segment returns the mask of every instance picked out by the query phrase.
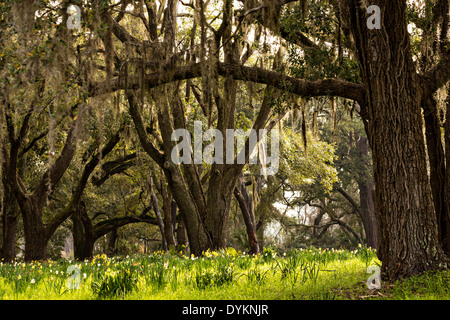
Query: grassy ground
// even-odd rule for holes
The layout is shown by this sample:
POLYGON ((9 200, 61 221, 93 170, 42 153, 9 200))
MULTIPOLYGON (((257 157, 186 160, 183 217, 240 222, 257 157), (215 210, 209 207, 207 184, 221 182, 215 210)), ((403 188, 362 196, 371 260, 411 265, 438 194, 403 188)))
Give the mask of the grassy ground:
POLYGON ((450 272, 429 273, 400 282, 392 283, 381 283, 381 290, 368 290, 366 282, 370 275, 366 272, 368 266, 379 264, 374 252, 367 248, 362 247, 355 251, 310 249, 294 250, 281 254, 268 248, 259 256, 249 256, 231 249, 219 252, 207 252, 204 257, 199 258, 166 254, 159 252, 147 256, 121 257, 109 258, 103 255, 88 261, 53 261, 26 263, 16 262, 12 264, 0 263, 0 299, 74 299, 78 300, 91 299, 131 299, 198 300, 203 299, 226 300, 236 299, 245 300, 340 299, 450 299, 450 272))

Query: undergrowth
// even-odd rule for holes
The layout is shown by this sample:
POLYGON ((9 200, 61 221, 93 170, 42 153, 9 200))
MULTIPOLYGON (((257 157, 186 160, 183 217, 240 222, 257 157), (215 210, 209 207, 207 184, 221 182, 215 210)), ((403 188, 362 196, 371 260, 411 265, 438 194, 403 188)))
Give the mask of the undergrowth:
POLYGON ((315 248, 297 249, 282 252, 266 247, 260 255, 248 255, 229 248, 225 250, 204 253, 202 257, 189 256, 156 252, 152 254, 129 257, 108 257, 101 255, 85 261, 37 261, 30 263, 19 262, 9 263, 0 262, 0 299, 156 299, 254 299, 258 300, 273 299, 420 299, 450 299, 449 286, 450 272, 428 273, 395 283, 383 283, 380 290, 368 290, 366 283, 368 266, 379 264, 374 250, 361 246, 355 251, 315 248))

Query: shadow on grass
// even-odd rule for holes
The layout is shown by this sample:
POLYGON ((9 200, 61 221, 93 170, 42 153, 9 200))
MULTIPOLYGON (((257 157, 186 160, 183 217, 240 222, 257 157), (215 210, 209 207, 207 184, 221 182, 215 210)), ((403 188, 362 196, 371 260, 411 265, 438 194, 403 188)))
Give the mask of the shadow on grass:
POLYGON ((433 271, 427 272, 405 279, 389 282, 383 281, 380 290, 373 289, 373 290, 368 289, 366 284, 363 280, 351 287, 338 287, 334 288, 329 296, 334 299, 355 300, 419 300, 423 299, 428 300, 450 300, 450 270, 445 271, 433 271))

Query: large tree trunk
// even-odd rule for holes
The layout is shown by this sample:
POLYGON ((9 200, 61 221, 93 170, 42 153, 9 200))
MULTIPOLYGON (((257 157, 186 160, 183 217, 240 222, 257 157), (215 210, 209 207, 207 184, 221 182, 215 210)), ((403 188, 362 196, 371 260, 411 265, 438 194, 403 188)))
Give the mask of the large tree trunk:
MULTIPOLYGON (((232 197, 235 186, 236 177, 230 177, 228 178, 221 176, 215 178, 211 177, 209 182, 210 186, 208 189, 206 226, 211 238, 212 244, 214 250, 225 248, 227 244, 227 237, 232 197)), ((211 176, 222 175, 218 172, 212 172, 211 176)))
POLYGON ((45 227, 42 220, 42 207, 32 199, 26 198, 28 199, 21 204, 21 209, 24 229, 25 243, 25 247, 24 260, 26 261, 41 260, 46 258, 46 252, 48 239, 46 237, 45 227))
POLYGON ((373 157, 376 192, 376 212, 379 234, 378 254, 382 262, 382 273, 385 278, 394 279, 413 275, 421 272, 446 266, 445 256, 439 244, 435 213, 427 171, 425 147, 422 129, 421 103, 421 92, 411 55, 405 15, 406 3, 400 0, 379 0, 372 3, 382 8, 381 29, 368 29, 366 24, 367 16, 365 8, 360 8, 357 0, 350 0, 350 12, 352 31, 355 39, 362 78, 367 88, 367 105, 361 106, 367 109, 362 112, 366 119, 369 139, 373 157))
POLYGON ((81 260, 87 259, 92 257, 95 242, 92 223, 87 214, 84 202, 80 202, 77 206, 71 217, 73 222, 73 230, 72 228, 74 243, 74 258, 81 260))

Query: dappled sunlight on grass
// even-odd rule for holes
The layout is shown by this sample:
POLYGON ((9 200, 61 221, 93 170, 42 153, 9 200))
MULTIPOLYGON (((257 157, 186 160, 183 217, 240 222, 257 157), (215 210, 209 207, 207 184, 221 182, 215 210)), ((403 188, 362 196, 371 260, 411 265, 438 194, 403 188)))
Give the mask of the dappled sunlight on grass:
MULTIPOLYGON (((230 248, 216 252, 205 252, 202 257, 198 257, 158 252, 146 256, 120 257, 109 258, 105 255, 95 256, 92 260, 80 261, 50 261, 26 263, 16 261, 12 264, 0 263, 0 299, 143 299, 186 300, 217 299, 221 300, 234 299, 262 300, 267 299, 333 299, 364 298, 368 289, 364 287, 368 276, 366 272, 368 266, 379 263, 373 250, 363 247, 353 251, 341 250, 323 250, 319 248, 299 249, 281 252, 266 247, 260 255, 248 255, 230 248)), ((448 277, 428 276, 428 282, 421 278, 410 279, 417 289, 409 289, 405 283, 396 285, 394 290, 388 287, 390 295, 379 293, 379 297, 392 297, 414 299, 426 294, 425 285, 432 289, 430 296, 448 295, 448 277), (429 283, 436 284, 430 287, 429 283)))

